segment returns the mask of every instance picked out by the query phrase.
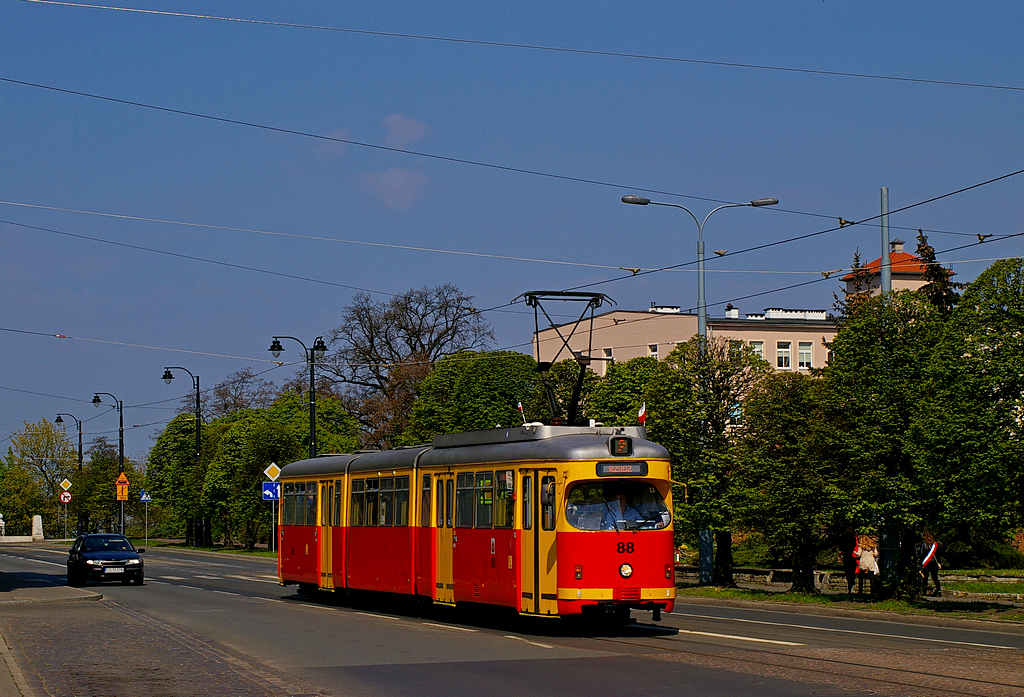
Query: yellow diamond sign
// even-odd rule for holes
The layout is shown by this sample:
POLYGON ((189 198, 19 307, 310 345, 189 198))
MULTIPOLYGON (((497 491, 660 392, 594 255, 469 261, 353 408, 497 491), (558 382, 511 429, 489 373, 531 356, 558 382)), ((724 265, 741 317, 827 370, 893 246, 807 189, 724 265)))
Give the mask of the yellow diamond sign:
POLYGON ((281 472, 281 468, 274 463, 272 463, 263 471, 270 481, 276 481, 279 476, 281 472))
POLYGON ((72 482, 66 478, 61 482, 60 481, 60 485, 64 491, 66 491, 72 486, 72 482))

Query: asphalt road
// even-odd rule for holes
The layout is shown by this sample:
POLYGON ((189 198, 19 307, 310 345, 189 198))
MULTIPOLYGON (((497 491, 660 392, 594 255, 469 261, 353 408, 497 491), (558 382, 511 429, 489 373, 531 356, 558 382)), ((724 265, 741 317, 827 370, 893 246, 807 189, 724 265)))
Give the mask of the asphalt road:
MULTIPOLYGON (((526 620, 496 612, 425 607, 383 596, 302 598, 277 584, 273 559, 151 548, 145 555, 147 582, 143 587, 114 585, 88 586, 105 596, 101 602, 0 609, 0 626, 30 671, 43 674, 36 683, 47 694, 118 694, 117 681, 101 668, 125 651, 133 652, 134 677, 128 695, 154 694, 511 695, 606 695, 781 696, 873 694, 910 695, 1024 695, 1024 629, 951 622, 944 626, 692 603, 680 605, 659 624, 647 613, 633 612, 639 623, 618 631, 599 630, 557 620, 526 620), (74 689, 85 673, 96 683, 93 693, 74 689)), ((63 584, 66 550, 53 546, 0 546, 0 570, 32 582, 63 584)))

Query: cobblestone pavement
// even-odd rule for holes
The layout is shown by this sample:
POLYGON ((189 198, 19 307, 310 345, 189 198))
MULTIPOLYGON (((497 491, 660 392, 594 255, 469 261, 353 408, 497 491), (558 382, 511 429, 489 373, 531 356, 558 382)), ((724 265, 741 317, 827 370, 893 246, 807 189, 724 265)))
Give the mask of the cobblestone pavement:
POLYGON ((109 601, 55 605, 23 605, 0 608, 0 630, 32 693, 24 697, 218 697, 264 697, 318 695, 324 694, 291 676, 281 674, 250 658, 196 634, 167 624, 109 601))

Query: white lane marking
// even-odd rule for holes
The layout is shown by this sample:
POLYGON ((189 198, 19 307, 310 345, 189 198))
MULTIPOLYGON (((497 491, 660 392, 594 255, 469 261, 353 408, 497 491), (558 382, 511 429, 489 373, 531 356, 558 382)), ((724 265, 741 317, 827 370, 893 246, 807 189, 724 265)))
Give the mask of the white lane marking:
POLYGON ((239 575, 228 574, 226 577, 245 581, 254 582, 268 582, 268 579, 272 579, 274 583, 277 583, 278 581, 277 577, 258 577, 239 575))
POLYGON ((185 585, 179 585, 176 587, 197 590, 205 590, 201 588, 193 586, 185 585))
POLYGON ((543 648, 549 649, 553 649, 553 646, 537 642, 530 641, 522 637, 511 635, 504 635, 504 638, 506 638, 524 642, 531 645, 543 648))
POLYGON ((165 575, 161 575, 160 578, 179 581, 182 580, 186 580, 186 577, 182 577, 165 575))
POLYGON ((1011 650, 1019 650, 1018 647, 997 645, 971 642, 930 638, 856 630, 821 627, 738 618, 729 618, 674 612, 673 615, 731 622, 738 622, 763 625, 785 627, 835 633, 842 633, 866 636, 890 638, 924 642, 970 646, 984 648, 991 648, 1011 650))
POLYGON ((159 581, 151 579, 147 582, 150 584, 167 585, 175 585, 163 581, 159 581))
POLYGON ((370 617, 382 619, 392 620, 396 621, 400 619, 399 617, 388 616, 358 611, 355 611, 354 614, 370 617))
POLYGON ((194 575, 193 578, 198 578, 208 580, 223 580, 223 578, 219 576, 201 575, 194 575))
POLYGON ((19 559, 27 561, 35 562, 40 564, 56 566, 61 567, 67 566, 64 564, 42 560, 32 558, 28 557, 24 557, 13 555, 6 555, 19 559))
POLYGON ((283 600, 274 598, 269 598, 258 596, 252 596, 252 599, 257 600, 262 600, 272 602, 284 602, 283 600))
POLYGON ((468 632, 477 632, 478 630, 474 629, 449 625, 434 623, 423 622, 422 625, 427 626, 439 628, 468 632))
POLYGON ((788 646, 805 646, 805 644, 787 641, 763 639, 762 638, 733 635, 709 632, 694 631, 679 629, 677 633, 732 640, 788 646))
POLYGON ((216 593, 234 596, 239 596, 240 594, 232 592, 225 591, 219 590, 213 590, 210 592, 216 593))
POLYGON ((67 555, 68 553, 67 551, 47 549, 45 548, 39 548, 34 551, 44 552, 61 555, 67 555))

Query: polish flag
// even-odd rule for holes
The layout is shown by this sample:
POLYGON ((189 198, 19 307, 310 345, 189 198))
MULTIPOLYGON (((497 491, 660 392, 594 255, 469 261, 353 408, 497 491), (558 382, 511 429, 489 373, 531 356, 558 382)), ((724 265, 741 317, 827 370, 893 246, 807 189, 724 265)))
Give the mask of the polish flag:
POLYGON ((646 420, 647 416, 646 411, 646 403, 644 402, 638 413, 638 420, 641 425, 645 425, 646 420))
POLYGON ((517 409, 521 416, 525 425, 525 420, 525 416, 523 406, 520 400, 518 403, 517 401, 517 409))

